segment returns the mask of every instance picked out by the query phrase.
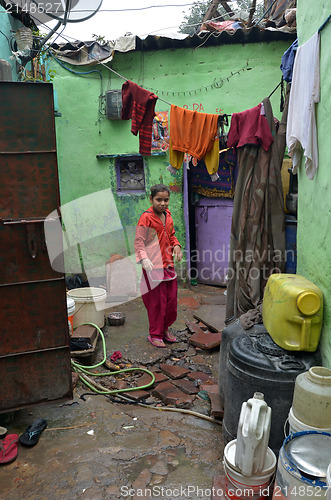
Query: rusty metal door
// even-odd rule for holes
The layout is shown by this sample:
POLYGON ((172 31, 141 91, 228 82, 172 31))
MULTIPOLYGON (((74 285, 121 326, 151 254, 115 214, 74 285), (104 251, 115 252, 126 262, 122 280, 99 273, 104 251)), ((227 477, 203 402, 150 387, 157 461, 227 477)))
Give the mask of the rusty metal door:
POLYGON ((50 265, 44 233, 44 219, 59 206, 59 194, 53 99, 53 88, 51 84, 35 83, 0 82, 0 169, 1 173, 0 190, 0 327, 0 378, 2 388, 0 392, 0 412, 6 411, 45 401, 72 398, 70 358, 64 275, 54 271, 50 265))

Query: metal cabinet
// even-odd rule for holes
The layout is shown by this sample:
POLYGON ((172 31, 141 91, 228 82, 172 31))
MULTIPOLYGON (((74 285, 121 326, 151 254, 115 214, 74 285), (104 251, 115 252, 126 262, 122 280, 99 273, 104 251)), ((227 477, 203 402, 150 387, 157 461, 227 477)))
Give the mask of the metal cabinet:
POLYGON ((53 89, 51 84, 35 83, 0 82, 0 169, 1 173, 0 190, 0 326, 0 376, 2 388, 0 392, 0 412, 11 410, 46 401, 71 398, 72 393, 68 325, 66 306, 66 295, 64 275, 53 270, 49 261, 44 232, 44 219, 59 206, 59 191, 54 118, 53 89))

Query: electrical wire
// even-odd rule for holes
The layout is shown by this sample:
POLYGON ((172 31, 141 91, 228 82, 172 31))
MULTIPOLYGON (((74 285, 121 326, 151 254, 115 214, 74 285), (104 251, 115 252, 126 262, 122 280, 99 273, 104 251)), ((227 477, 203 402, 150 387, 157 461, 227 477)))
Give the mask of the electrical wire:
POLYGON ((90 74, 95 72, 99 74, 101 80, 103 79, 102 74, 99 70, 95 69, 83 72, 80 72, 69 68, 53 54, 49 48, 47 48, 47 51, 56 62, 65 69, 70 72, 77 75, 83 75, 90 74))
MULTIPOLYGON (((222 426, 222 422, 206 415, 190 410, 177 408, 169 407, 158 407, 144 404, 144 403, 137 402, 136 405, 140 406, 161 411, 166 411, 182 413, 191 415, 215 423, 222 426)), ((126 398, 122 395, 117 396, 124 400, 128 401, 128 398, 126 398)))
MULTIPOLYGON (((147 10, 155 8, 179 7, 187 7, 192 6, 196 2, 191 3, 181 4, 172 4, 154 5, 142 7, 129 8, 123 9, 100 9, 96 12, 121 12, 140 11, 147 10)), ((89 9, 75 9, 75 12, 90 12, 93 10, 89 9)))
POLYGON ((9 45, 10 43, 9 39, 0 29, 0 33, 7 39, 9 45))

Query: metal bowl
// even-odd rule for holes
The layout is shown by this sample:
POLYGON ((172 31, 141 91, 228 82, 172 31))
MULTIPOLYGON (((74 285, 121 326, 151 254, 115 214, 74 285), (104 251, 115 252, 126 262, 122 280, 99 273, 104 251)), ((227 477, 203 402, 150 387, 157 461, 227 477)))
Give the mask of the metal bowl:
POLYGON ((124 313, 118 312, 114 312, 109 314, 108 313, 107 318, 108 324, 111 326, 120 326, 124 324, 125 320, 126 317, 124 313))
POLYGON ((0 426, 0 437, 1 439, 4 438, 7 433, 7 428, 0 426))

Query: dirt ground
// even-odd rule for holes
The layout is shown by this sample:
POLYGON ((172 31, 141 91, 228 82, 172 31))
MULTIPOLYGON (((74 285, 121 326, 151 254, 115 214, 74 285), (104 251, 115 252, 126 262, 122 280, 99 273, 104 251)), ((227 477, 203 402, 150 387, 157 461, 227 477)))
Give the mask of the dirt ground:
MULTIPOLYGON (((152 406, 160 405, 157 409, 111 401, 103 395, 91 395, 91 391, 79 381, 72 401, 39 405, 0 416, 0 425, 5 425, 10 433, 20 434, 37 418, 47 419, 47 427, 43 432, 37 445, 31 448, 19 446, 17 459, 10 464, 0 466, 0 498, 7 500, 39 500, 84 498, 88 500, 137 498, 154 499, 160 498, 172 500, 176 498, 214 500, 221 498, 215 490, 215 483, 223 474, 223 446, 221 425, 187 413, 163 411, 164 406, 156 399, 151 398, 152 406)), ((178 362, 177 344, 172 344, 166 349, 157 349, 147 342, 148 321, 146 312, 140 298, 115 308, 126 314, 125 325, 118 327, 104 326, 107 355, 119 350, 128 366, 138 366, 157 367, 160 362, 178 362)), ((223 289, 204 285, 188 288, 180 287, 178 300, 179 308, 177 321, 172 328, 172 332, 186 332, 186 321, 196 322, 193 315, 202 304, 217 303, 217 297, 223 294, 223 289)), ((189 346, 191 359, 197 356, 211 374, 217 379, 219 350, 206 351, 189 346)), ((196 396, 191 410, 204 415, 210 415, 210 402, 196 396)), ((99 340, 95 360, 102 359, 101 344, 99 340)))

